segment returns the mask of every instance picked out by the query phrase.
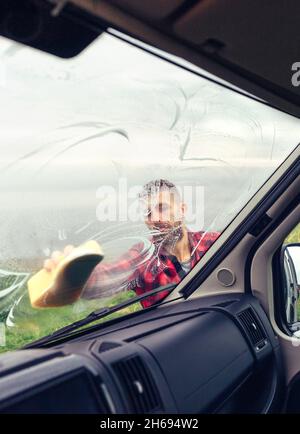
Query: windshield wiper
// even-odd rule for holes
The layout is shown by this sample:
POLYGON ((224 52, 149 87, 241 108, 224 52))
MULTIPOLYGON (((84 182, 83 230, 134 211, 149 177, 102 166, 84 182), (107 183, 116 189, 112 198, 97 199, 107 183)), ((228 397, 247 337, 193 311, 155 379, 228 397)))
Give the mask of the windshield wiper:
MULTIPOLYGON (((24 348, 28 348, 36 346, 36 345, 48 342, 58 337, 64 336, 75 330, 91 323, 95 321, 103 318, 115 312, 119 311, 123 309, 158 293, 163 291, 167 291, 171 292, 177 285, 177 283, 163 286, 153 290, 127 300, 114 306, 101 308, 92 312, 82 319, 63 327, 52 333, 40 339, 25 346, 24 348)), ((161 303, 156 303, 150 307, 159 305, 161 303)))

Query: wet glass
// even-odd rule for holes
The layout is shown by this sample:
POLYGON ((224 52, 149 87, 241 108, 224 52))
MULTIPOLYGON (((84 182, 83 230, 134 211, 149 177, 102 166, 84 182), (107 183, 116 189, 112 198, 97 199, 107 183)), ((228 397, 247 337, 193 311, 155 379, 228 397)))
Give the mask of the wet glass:
POLYGON ((175 184, 186 206, 185 221, 190 231, 221 232, 296 146, 299 140, 300 126, 297 119, 218 85, 108 35, 103 35, 80 55, 70 60, 63 60, 0 38, 0 93, 1 97, 0 120, 0 192, 1 202, 0 225, 0 320, 6 327, 6 344, 2 350, 18 347, 80 318, 96 308, 121 301, 136 294, 127 285, 133 270, 153 257, 154 248, 150 236, 154 235, 144 221, 147 216, 137 197, 143 185, 154 179, 166 179, 175 184), (27 280, 42 267, 45 259, 55 250, 62 250, 68 243, 77 246, 91 239, 100 243, 105 255, 103 265, 116 261, 133 247, 138 246, 138 256, 130 269, 117 271, 97 298, 80 300, 69 306, 50 309, 35 309, 29 304, 27 280))

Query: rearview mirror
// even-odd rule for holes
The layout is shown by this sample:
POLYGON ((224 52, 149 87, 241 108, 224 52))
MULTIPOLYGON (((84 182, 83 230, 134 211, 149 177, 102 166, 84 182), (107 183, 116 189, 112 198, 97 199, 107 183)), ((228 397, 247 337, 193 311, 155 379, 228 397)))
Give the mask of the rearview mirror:
POLYGON ((300 287, 300 243, 291 243, 283 246, 282 253, 282 264, 284 280, 284 294, 286 314, 287 322, 290 324, 294 323, 298 321, 298 303, 300 287))

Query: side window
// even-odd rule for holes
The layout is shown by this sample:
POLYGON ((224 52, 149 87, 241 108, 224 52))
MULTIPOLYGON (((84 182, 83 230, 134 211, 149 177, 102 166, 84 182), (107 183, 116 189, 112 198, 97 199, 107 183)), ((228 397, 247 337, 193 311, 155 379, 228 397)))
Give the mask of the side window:
POLYGON ((284 241, 281 252, 281 264, 283 276, 283 286, 285 306, 286 318, 288 324, 292 325, 292 324, 300 321, 300 299, 299 295, 300 289, 300 222, 288 236, 284 241))

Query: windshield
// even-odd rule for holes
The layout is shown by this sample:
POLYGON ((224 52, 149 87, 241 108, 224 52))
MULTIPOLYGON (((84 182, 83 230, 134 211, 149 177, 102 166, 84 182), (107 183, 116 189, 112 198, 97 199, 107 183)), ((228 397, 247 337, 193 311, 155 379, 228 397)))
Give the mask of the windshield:
MULTIPOLYGON (((1 97, 0 136, 0 192, 1 196, 0 253, 0 350, 16 348, 56 330, 85 316, 93 310, 112 305, 171 283, 179 283, 203 256, 222 231, 299 142, 300 128, 298 120, 172 64, 105 33, 80 55, 70 60, 63 60, 2 38, 0 42, 0 93, 1 97), (68 279, 64 273, 63 263, 72 272, 68 279), (71 254, 73 258, 85 259, 72 265, 71 254), (59 274, 63 284, 53 283, 59 274)), ((126 313, 160 303, 168 293, 162 292, 126 309, 126 313)))

